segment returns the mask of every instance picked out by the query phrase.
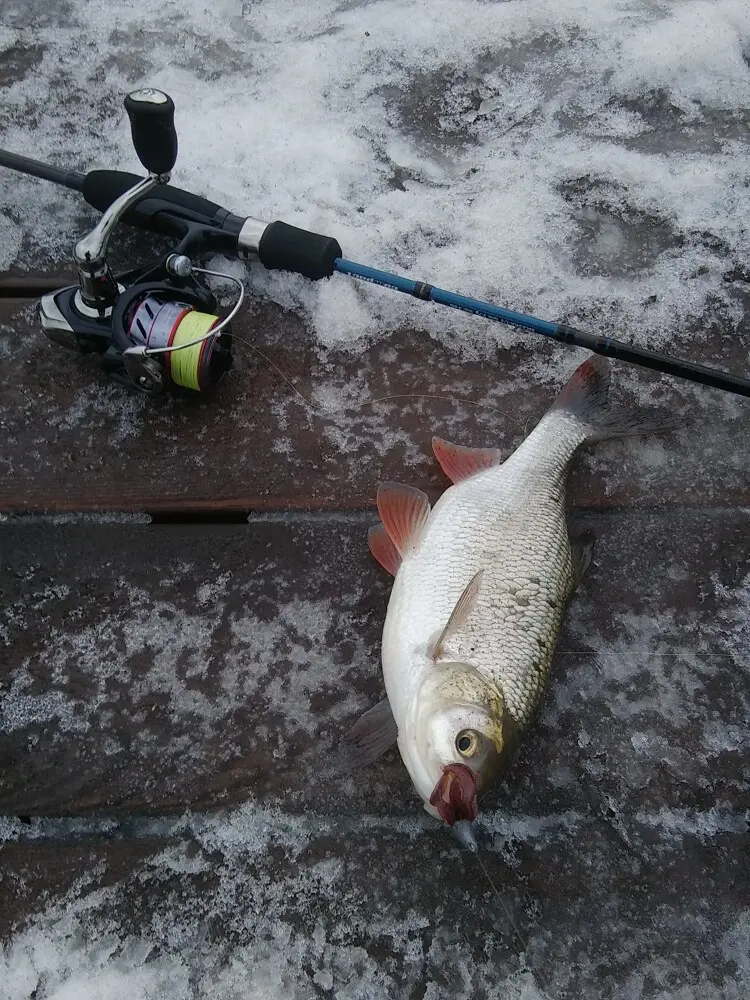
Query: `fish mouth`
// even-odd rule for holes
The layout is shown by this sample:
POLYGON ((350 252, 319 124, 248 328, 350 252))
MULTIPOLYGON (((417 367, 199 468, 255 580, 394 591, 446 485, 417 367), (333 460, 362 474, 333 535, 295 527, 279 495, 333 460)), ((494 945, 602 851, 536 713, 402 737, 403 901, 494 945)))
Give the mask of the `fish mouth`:
POLYGON ((435 807, 441 818, 450 826, 459 821, 473 821, 477 815, 477 783, 475 775, 466 765, 452 763, 443 767, 443 771, 430 797, 430 804, 435 807))

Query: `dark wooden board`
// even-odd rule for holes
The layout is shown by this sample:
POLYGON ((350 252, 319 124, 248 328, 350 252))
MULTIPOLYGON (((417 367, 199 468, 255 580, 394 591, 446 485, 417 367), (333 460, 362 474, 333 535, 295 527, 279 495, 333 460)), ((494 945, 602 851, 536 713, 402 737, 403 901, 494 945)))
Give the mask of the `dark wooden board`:
MULTIPOLYGON (((28 815, 166 811, 252 799, 294 811, 347 815, 413 815, 420 810, 396 750, 359 777, 338 777, 329 768, 341 735, 361 711, 382 697, 378 647, 391 581, 366 551, 367 515, 264 516, 245 526, 153 526, 133 524, 36 524, 11 520, 0 526, 2 556, 0 706, 0 813, 28 815)), ((681 510, 663 514, 618 511, 585 518, 598 537, 595 565, 570 608, 545 709, 494 806, 515 812, 626 811, 737 808, 747 800, 750 765, 747 732, 750 686, 747 627, 750 512, 681 510)))
POLYGON ((7 982, 14 987, 23 973, 24 996, 54 996, 62 986, 79 994, 179 998, 212 994, 274 997, 470 997, 485 1000, 499 996, 585 1000, 624 996, 654 995, 657 988, 690 997, 740 998, 747 987, 746 942, 749 858, 746 832, 718 828, 710 814, 694 829, 674 818, 654 827, 628 821, 622 836, 594 816, 516 816, 482 848, 483 860, 501 895, 495 897, 473 855, 460 852, 444 831, 363 821, 343 831, 324 819, 302 820, 247 806, 228 814, 187 818, 181 830, 134 838, 138 825, 131 823, 127 840, 78 837, 60 824, 41 840, 33 826, 0 848, 0 939, 12 943, 5 953, 7 982))
MULTIPOLYGON (((4 368, 3 404, 0 413, 0 511, 70 511, 111 510, 163 512, 210 510, 239 511, 300 508, 372 509, 378 482, 389 479, 411 483, 436 496, 447 484, 430 451, 433 433, 469 445, 494 445, 510 452, 545 412, 565 378, 586 355, 530 337, 527 348, 500 352, 495 360, 471 360, 415 331, 390 335, 358 354, 322 350, 299 318, 272 305, 260 305, 236 327, 236 333, 257 345, 307 399, 326 409, 313 411, 274 370, 243 344, 237 344, 235 369, 213 398, 147 399, 109 382, 91 361, 47 341, 35 325, 32 301, 0 301, 0 346, 4 368)), ((693 425, 663 438, 631 439, 598 445, 583 455, 572 483, 576 503, 593 508, 676 503, 725 507, 750 503, 747 439, 750 434, 750 404, 747 400, 654 377, 626 365, 615 369, 617 398, 626 406, 648 385, 654 403, 671 415, 690 412, 693 425)), ((728 353, 720 340, 703 350, 707 361, 729 354, 734 370, 741 370, 748 349, 741 339, 728 353)))

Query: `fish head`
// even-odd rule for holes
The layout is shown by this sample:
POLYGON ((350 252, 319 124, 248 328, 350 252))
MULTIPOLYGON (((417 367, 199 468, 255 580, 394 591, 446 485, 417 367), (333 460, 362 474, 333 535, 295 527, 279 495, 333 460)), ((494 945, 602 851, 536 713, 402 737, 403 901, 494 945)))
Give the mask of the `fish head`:
POLYGON ((413 699, 409 712, 408 738, 399 741, 403 758, 427 811, 450 825, 463 820, 474 821, 478 810, 478 800, 500 775, 505 760, 508 738, 504 700, 499 689, 470 665, 456 662, 439 662, 427 672, 413 699))

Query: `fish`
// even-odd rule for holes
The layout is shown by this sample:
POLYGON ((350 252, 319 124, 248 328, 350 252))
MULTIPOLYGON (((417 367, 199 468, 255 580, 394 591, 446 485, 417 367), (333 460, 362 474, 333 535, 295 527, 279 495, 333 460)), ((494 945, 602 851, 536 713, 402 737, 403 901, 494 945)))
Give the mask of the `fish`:
POLYGON ((381 520, 367 534, 371 554, 394 578, 382 633, 381 658, 386 698, 359 718, 343 740, 349 768, 371 764, 395 743, 426 812, 455 829, 465 843, 471 844, 470 824, 477 818, 479 801, 498 784, 539 711, 546 690, 555 647, 568 605, 592 560, 594 539, 590 532, 570 536, 567 482, 574 456, 583 445, 618 436, 670 430, 672 425, 648 423, 640 414, 619 414, 609 405, 610 367, 606 359, 595 355, 580 364, 534 429, 505 461, 497 448, 468 448, 433 437, 433 452, 451 484, 432 507, 425 492, 390 481, 379 486, 376 503, 381 520))

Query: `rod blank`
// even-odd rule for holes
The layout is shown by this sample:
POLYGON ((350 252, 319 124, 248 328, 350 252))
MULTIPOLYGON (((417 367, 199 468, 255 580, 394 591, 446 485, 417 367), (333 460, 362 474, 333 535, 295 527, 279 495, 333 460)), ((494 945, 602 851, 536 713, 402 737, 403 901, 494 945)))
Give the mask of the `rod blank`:
POLYGON ((424 300, 444 305, 507 324, 527 329, 561 342, 578 346, 608 357, 632 363, 667 374, 750 398, 750 380, 742 377, 640 348, 606 337, 593 335, 563 324, 557 324, 438 288, 427 283, 416 281, 339 258, 335 263, 336 270, 341 273, 403 292, 424 300))
POLYGON ((0 150, 0 165, 33 176, 40 178, 77 191, 81 191, 85 175, 77 172, 64 170, 12 152, 0 150))

